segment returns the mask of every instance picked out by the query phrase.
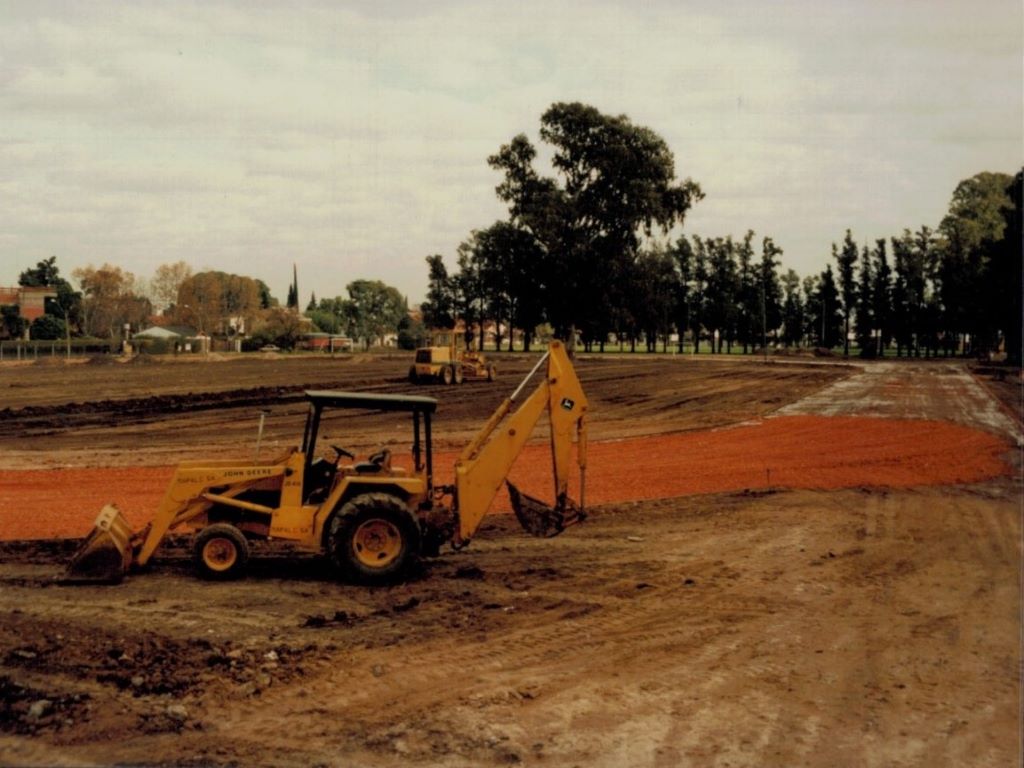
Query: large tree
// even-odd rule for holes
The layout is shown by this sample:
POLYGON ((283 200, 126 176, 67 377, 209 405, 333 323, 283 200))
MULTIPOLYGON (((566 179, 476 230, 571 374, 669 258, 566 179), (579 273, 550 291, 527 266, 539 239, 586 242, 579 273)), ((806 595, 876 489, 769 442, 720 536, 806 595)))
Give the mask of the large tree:
POLYGON ((457 250, 457 262, 459 269, 453 280, 455 313, 465 324, 465 346, 472 349, 474 345, 482 351, 484 345, 484 315, 487 298, 480 262, 475 255, 479 245, 479 231, 473 231, 469 239, 460 244, 457 250))
POLYGON ((1002 332, 1005 345, 1007 363, 1020 366, 1022 355, 1022 329, 1024 325, 1024 309, 1021 302, 1024 297, 1024 277, 1022 273, 1022 245, 1024 241, 1024 171, 1020 171, 1007 187, 1007 193, 1011 201, 1011 206, 1004 210, 1005 226, 999 240, 990 241, 989 256, 990 283, 994 289, 993 305, 995 323, 1002 332))
POLYGON ((816 340, 819 347, 830 350, 839 344, 842 331, 843 314, 841 310, 840 297, 831 265, 830 263, 816 280, 804 287, 808 295, 807 310, 809 333, 816 340))
POLYGON ((695 299, 699 295, 696 283, 696 254, 689 240, 683 235, 669 252, 675 262, 676 277, 675 282, 676 295, 673 303, 674 315, 674 323, 678 333, 677 349, 680 354, 684 351, 685 335, 692 328, 691 319, 695 314, 695 299))
POLYGON ((633 314, 636 319, 636 327, 643 332, 647 352, 655 352, 659 336, 665 349, 672 328, 678 278, 676 263, 671 254, 662 248, 652 247, 641 252, 634 266, 633 314))
POLYGON ((743 239, 736 247, 737 283, 737 292, 736 321, 738 341, 742 344, 744 354, 748 354, 749 347, 757 345, 761 335, 761 301, 762 293, 760 276, 753 263, 754 251, 752 243, 754 235, 753 230, 748 230, 743 239))
POLYGON ((980 351, 996 347, 999 329, 991 296, 1004 288, 996 280, 992 259, 994 245, 1002 241, 1013 206, 1010 195, 1012 178, 1007 174, 983 172, 960 182, 953 193, 948 212, 939 225, 937 251, 940 264, 935 272, 943 310, 943 329, 948 336, 970 341, 980 351))
POLYGON ((178 299, 178 294, 181 284, 193 274, 192 268, 186 261, 179 261, 174 263, 162 264, 156 269, 149 286, 150 297, 154 304, 160 311, 173 314, 173 308, 178 299))
POLYGON ((443 257, 439 254, 435 254, 426 257, 428 268, 428 286, 426 300, 420 305, 424 324, 428 329, 450 329, 454 327, 455 321, 455 300, 453 283, 444 263, 443 257))
POLYGON ((708 304, 709 265, 707 249, 704 240, 695 234, 692 238, 693 248, 693 288, 690 300, 690 326, 694 347, 694 354, 699 354, 701 334, 704 327, 708 304))
POLYGON ((875 314, 875 278, 872 267, 871 253, 869 248, 866 244, 863 248, 856 290, 855 331, 860 356, 864 358, 873 357, 877 354, 877 346, 874 342, 874 331, 877 325, 875 314))
POLYGON ((663 139, 647 127, 634 125, 625 115, 610 116, 582 103, 555 103, 541 117, 540 138, 551 146, 556 179, 540 176, 532 166, 537 153, 526 137, 520 134, 489 159, 490 164, 505 175, 496 192, 508 205, 512 223, 534 237, 545 262, 545 311, 557 334, 565 336, 574 325, 581 328, 586 338, 602 342, 611 323, 607 307, 616 306, 617 280, 624 279, 639 249, 640 233, 650 234, 655 228, 665 231, 681 221, 693 203, 702 196, 699 186, 689 179, 676 183, 674 158, 663 139))
POLYGON ((349 296, 347 307, 354 336, 363 339, 366 347, 375 342, 382 343, 387 334, 397 332, 400 322, 408 313, 408 306, 406 300, 397 289, 376 280, 356 280, 345 286, 349 296))
POLYGON ((713 339, 717 338, 717 348, 712 341, 712 352, 722 353, 724 345, 729 352, 734 339, 738 314, 739 275, 735 251, 735 244, 731 237, 722 238, 705 238, 705 246, 708 256, 708 272, 704 318, 704 322, 713 339))
POLYGON ((760 344, 765 348, 769 334, 775 335, 783 320, 783 300, 782 287, 777 271, 780 265, 779 257, 783 255, 783 250, 775 244, 771 237, 763 237, 761 260, 758 266, 758 275, 760 307, 760 316, 758 324, 760 328, 760 344))
POLYGON ((138 327, 146 322, 152 311, 151 303, 137 286, 134 274, 109 264, 97 268, 89 266, 74 270, 73 275, 80 284, 84 298, 82 304, 83 329, 87 334, 107 338, 119 337, 126 325, 138 327))
POLYGON ((783 330, 782 339, 785 347, 799 346, 804 334, 805 312, 805 305, 800 286, 800 278, 794 270, 788 269, 781 279, 784 295, 784 299, 782 312, 783 318, 783 330))
POLYGON ((892 271, 889 264, 886 246, 886 240, 882 238, 877 240, 872 256, 873 268, 873 286, 872 290, 874 319, 878 332, 876 339, 876 356, 882 356, 893 336, 894 297, 892 282, 892 271))
POLYGON ((258 281, 248 277, 217 271, 204 271, 186 278, 179 287, 175 316, 178 321, 192 325, 199 331, 208 334, 229 332, 240 327, 250 329, 263 306, 261 286, 258 281))
POLYGON ((543 255, 535 239, 524 229, 508 222, 498 221, 490 227, 475 234, 472 247, 472 258, 479 275, 481 289, 484 294, 484 312, 495 324, 497 336, 496 343, 500 348, 502 328, 507 325, 509 329, 508 342, 511 351, 513 342, 512 327, 523 329, 525 345, 528 350, 533 329, 543 318, 540 299, 543 271, 543 255))
POLYGON ((844 356, 849 356, 849 340, 852 316, 854 312, 857 292, 855 277, 855 267, 858 256, 858 248, 851 235, 851 231, 847 228, 841 250, 833 242, 832 249, 832 255, 837 264, 839 289, 842 301, 843 327, 843 342, 844 356))

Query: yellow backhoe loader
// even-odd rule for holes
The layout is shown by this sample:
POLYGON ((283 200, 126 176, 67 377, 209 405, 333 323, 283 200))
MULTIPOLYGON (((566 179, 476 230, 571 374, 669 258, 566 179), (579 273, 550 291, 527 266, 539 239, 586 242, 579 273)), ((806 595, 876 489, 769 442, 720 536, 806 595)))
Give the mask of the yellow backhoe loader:
POLYGON ((66 580, 117 582, 131 569, 145 567, 170 530, 186 528, 194 532, 194 561, 200 575, 212 579, 232 579, 244 574, 251 540, 273 539, 291 542, 301 549, 327 555, 344 579, 373 584, 398 580, 417 556, 435 556, 446 542, 459 549, 469 543, 542 414, 549 413, 554 482, 553 507, 523 494, 508 482, 512 506, 522 526, 534 536, 551 536, 586 518, 582 503, 587 451, 587 400, 563 344, 553 340, 545 354, 514 392, 497 409, 456 461, 453 485, 434 483, 431 419, 438 403, 434 398, 327 391, 306 391, 309 407, 302 443, 269 462, 195 461, 180 463, 151 524, 135 534, 116 508, 108 504, 67 568, 66 580), (333 460, 317 456, 317 441, 325 411, 348 408, 411 414, 413 437, 409 469, 393 464, 390 451, 384 449, 359 462, 345 449, 332 444, 333 460), (569 499, 568 488, 574 443, 580 475, 580 505, 569 499), (521 392, 546 361, 544 378, 513 412, 521 392))
POLYGON ((493 362, 488 361, 483 353, 478 351, 461 349, 457 342, 457 335, 454 331, 436 331, 432 333, 430 345, 418 348, 408 374, 409 382, 416 384, 421 384, 433 382, 447 384, 461 384, 465 380, 479 380, 494 381, 497 376, 497 369, 493 362))

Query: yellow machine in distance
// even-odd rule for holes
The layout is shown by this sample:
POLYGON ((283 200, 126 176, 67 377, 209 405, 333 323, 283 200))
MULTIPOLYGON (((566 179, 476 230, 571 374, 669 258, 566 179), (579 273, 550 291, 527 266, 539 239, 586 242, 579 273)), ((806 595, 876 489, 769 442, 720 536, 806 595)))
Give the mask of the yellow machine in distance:
POLYGON ((183 527, 195 532, 193 552, 198 572, 209 579, 236 578, 244 573, 251 539, 286 540, 307 551, 326 554, 343 578, 366 583, 384 583, 398 579, 418 555, 435 556, 445 542, 458 549, 469 543, 542 414, 549 413, 554 481, 554 506, 530 498, 508 483, 513 508, 522 526, 533 535, 552 536, 586 517, 583 508, 567 496, 574 442, 582 498, 586 469, 588 403, 564 346, 556 340, 512 395, 501 404, 455 462, 453 485, 435 484, 431 428, 437 400, 427 397, 324 391, 308 391, 309 410, 301 444, 270 462, 246 464, 232 461, 193 461, 180 463, 151 524, 135 534, 114 506, 106 507, 68 567, 68 581, 119 581, 130 568, 146 566, 170 530, 183 527), (410 468, 393 465, 390 450, 381 450, 360 462, 345 448, 331 444, 333 461, 317 456, 317 442, 325 410, 352 409, 410 413, 414 432, 410 468), (521 391, 546 361, 545 375, 530 395, 513 411, 521 391))
POLYGON ((457 335, 454 331, 436 331, 431 334, 430 346, 421 347, 416 350, 414 361, 410 367, 408 377, 411 383, 420 384, 434 382, 446 384, 460 384, 467 379, 494 381, 497 375, 497 368, 493 363, 488 361, 482 352, 460 348, 457 342, 457 335))

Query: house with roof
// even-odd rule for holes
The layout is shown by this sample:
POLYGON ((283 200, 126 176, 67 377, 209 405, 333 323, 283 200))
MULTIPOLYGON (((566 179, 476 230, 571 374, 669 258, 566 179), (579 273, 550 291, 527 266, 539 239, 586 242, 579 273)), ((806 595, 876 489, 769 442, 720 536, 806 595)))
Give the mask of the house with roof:
POLYGON ((194 338, 198 335, 195 329, 187 326, 152 326, 133 335, 133 340, 146 340, 178 342, 194 338))

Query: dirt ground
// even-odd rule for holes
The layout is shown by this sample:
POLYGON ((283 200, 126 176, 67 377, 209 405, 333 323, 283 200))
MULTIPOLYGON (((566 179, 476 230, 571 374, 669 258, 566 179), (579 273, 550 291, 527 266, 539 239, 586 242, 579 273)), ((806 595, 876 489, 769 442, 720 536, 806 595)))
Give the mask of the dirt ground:
MULTIPOLYGON (((20 765, 549 765, 564 766, 1005 765, 1019 762, 1021 515, 1020 424, 962 364, 939 362, 854 365, 623 357, 579 360, 578 368, 592 405, 591 519, 554 540, 530 539, 505 515, 492 515, 469 549, 425 561, 408 584, 372 590, 338 583, 321 561, 265 544, 248 579, 230 584, 203 583, 191 574, 187 540, 165 545, 153 568, 114 587, 60 587, 52 582, 74 541, 38 538, 67 508, 95 512, 92 484, 112 496, 138 496, 137 522, 148 494, 175 460, 251 449, 259 409, 269 410, 264 445, 287 442, 301 428, 303 387, 406 391, 403 359, 209 361, 205 363, 10 366, 0 370, 0 515, 21 541, 0 543, 0 763, 20 765), (41 508, 33 500, 47 487, 56 494, 41 508)), ((414 390, 441 398, 435 431, 444 450, 460 446, 533 361, 502 357, 500 384, 414 390)), ((388 439, 395 428, 365 414, 335 427, 348 446, 365 451, 388 439)), ((524 481, 540 472, 544 450, 527 450, 524 481)))

